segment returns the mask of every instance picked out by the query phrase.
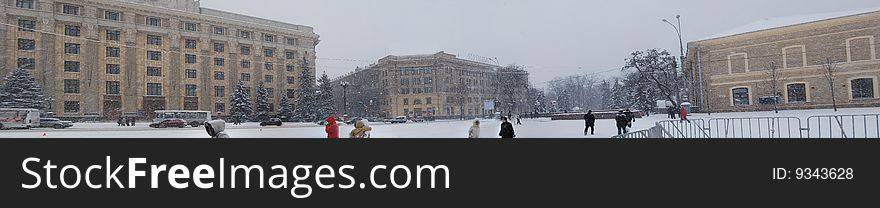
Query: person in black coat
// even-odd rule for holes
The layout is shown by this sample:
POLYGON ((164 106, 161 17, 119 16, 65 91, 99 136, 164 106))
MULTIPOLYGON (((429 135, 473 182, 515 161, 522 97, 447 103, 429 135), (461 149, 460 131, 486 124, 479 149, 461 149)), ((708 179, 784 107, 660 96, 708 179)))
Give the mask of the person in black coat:
POLYGON ((672 119, 676 119, 677 109, 674 107, 667 107, 667 110, 668 118, 672 119))
POLYGON ((584 115, 585 125, 586 127, 584 131, 584 135, 587 135, 589 130, 589 134, 594 135, 595 135, 595 124, 596 118, 592 111, 591 110, 586 114, 584 115))
POLYGON ((628 133, 627 127, 631 124, 630 123, 631 119, 625 114, 623 110, 622 110, 618 112, 618 113, 615 117, 616 124, 618 131, 618 135, 628 133))
POLYGON ((502 121, 501 128, 499 135, 502 138, 513 138, 516 136, 514 131, 513 126, 508 120, 508 117, 502 117, 502 121))

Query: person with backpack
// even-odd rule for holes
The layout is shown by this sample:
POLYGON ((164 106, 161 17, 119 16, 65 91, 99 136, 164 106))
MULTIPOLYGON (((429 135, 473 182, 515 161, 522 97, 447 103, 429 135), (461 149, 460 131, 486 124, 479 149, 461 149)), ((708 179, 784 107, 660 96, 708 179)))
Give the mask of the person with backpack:
POLYGON ((587 114, 584 115, 585 125, 584 135, 587 135, 589 130, 589 134, 591 135, 595 135, 595 124, 596 118, 592 111, 593 110, 589 110, 587 114))
POLYGON ((516 136, 514 130, 513 125, 508 121, 508 117, 502 117, 502 121, 501 128, 499 135, 502 138, 513 138, 516 136))
POLYGON ((625 114, 623 110, 620 110, 616 116, 615 115, 616 126, 618 130, 618 135, 628 133, 628 129, 626 128, 631 125, 629 117, 625 114))

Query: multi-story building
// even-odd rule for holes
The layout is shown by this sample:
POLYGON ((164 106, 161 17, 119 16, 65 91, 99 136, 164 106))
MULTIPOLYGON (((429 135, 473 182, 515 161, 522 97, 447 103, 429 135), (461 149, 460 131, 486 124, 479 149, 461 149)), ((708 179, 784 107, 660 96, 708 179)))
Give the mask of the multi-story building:
POLYGON ((358 69, 333 81, 336 95, 337 111, 347 112, 354 116, 394 117, 399 116, 445 118, 473 117, 491 115, 497 112, 511 112, 515 114, 528 112, 526 101, 528 85, 528 72, 521 70, 504 70, 498 66, 458 58, 454 55, 443 52, 427 55, 387 56, 365 69, 358 69), (343 97, 341 83, 348 83, 343 97), (347 101, 347 105, 343 103, 343 99, 347 101))
POLYGON ((833 106, 832 89, 839 107, 873 107, 880 106, 878 83, 880 75, 880 62, 877 58, 875 47, 880 39, 880 12, 877 8, 857 11, 792 17, 763 20, 725 33, 689 43, 685 69, 691 81, 691 103, 699 110, 714 112, 769 110, 773 108, 774 100, 778 100, 778 106, 782 109, 828 108, 833 106), (830 65, 834 70, 831 83, 824 72, 830 65))
POLYGON ((240 81, 246 82, 253 89, 263 82, 271 91, 272 103, 277 103, 282 92, 296 90, 295 78, 300 74, 300 62, 307 59, 310 64, 315 63, 315 47, 320 40, 311 27, 269 20, 201 7, 198 0, 2 0, 0 11, 0 74, 7 74, 12 68, 21 67, 31 70, 51 101, 50 110, 60 117, 71 118, 95 115, 107 118, 142 112, 148 117, 156 110, 204 110, 227 116, 231 94, 240 81))

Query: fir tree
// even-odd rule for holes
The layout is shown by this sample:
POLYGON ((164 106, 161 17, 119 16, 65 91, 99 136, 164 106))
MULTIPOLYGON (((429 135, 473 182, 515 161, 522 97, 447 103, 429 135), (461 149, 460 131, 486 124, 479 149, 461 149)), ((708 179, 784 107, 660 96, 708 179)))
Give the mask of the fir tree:
POLYGON ((315 94, 315 82, 314 78, 311 74, 310 66, 307 59, 304 56, 301 65, 301 73, 299 77, 300 82, 299 86, 298 95, 295 101, 294 118, 297 120, 307 122, 312 122, 316 121, 315 94))
POLYGON ((284 119, 282 120, 289 121, 293 116, 293 107, 291 103, 290 104, 290 99, 286 96, 282 96, 281 100, 279 101, 278 114, 279 118, 284 119))
POLYGON ((14 70, 4 79, 4 83, 2 89, 0 89, 0 107, 21 108, 29 108, 41 110, 46 109, 46 98, 44 97, 42 89, 28 70, 21 68, 14 70))
POLYGON ((236 119, 247 119, 247 117, 253 114, 253 107, 251 101, 250 88, 242 80, 236 88, 232 96, 230 114, 236 116, 236 119))
POLYGON ((319 93, 317 94, 316 107, 316 118, 323 118, 328 117, 331 113, 335 113, 335 109, 333 103, 333 91, 331 81, 325 71, 317 82, 319 83, 318 88, 319 93))
POLYGON ((268 92, 262 83, 258 87, 256 91, 256 106, 253 118, 259 121, 263 121, 268 119, 270 110, 269 103, 268 92))

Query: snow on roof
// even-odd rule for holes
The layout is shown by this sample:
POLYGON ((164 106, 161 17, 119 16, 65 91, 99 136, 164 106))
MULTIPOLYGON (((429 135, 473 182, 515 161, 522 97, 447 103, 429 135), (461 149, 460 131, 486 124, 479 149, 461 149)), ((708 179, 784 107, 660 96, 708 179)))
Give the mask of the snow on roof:
POLYGON ((873 8, 868 8, 848 11, 814 14, 798 15, 785 17, 767 18, 751 23, 741 27, 700 39, 701 40, 706 40, 754 32, 765 30, 778 28, 795 25, 810 23, 819 21, 870 13, 876 12, 880 11, 880 7, 873 8))

